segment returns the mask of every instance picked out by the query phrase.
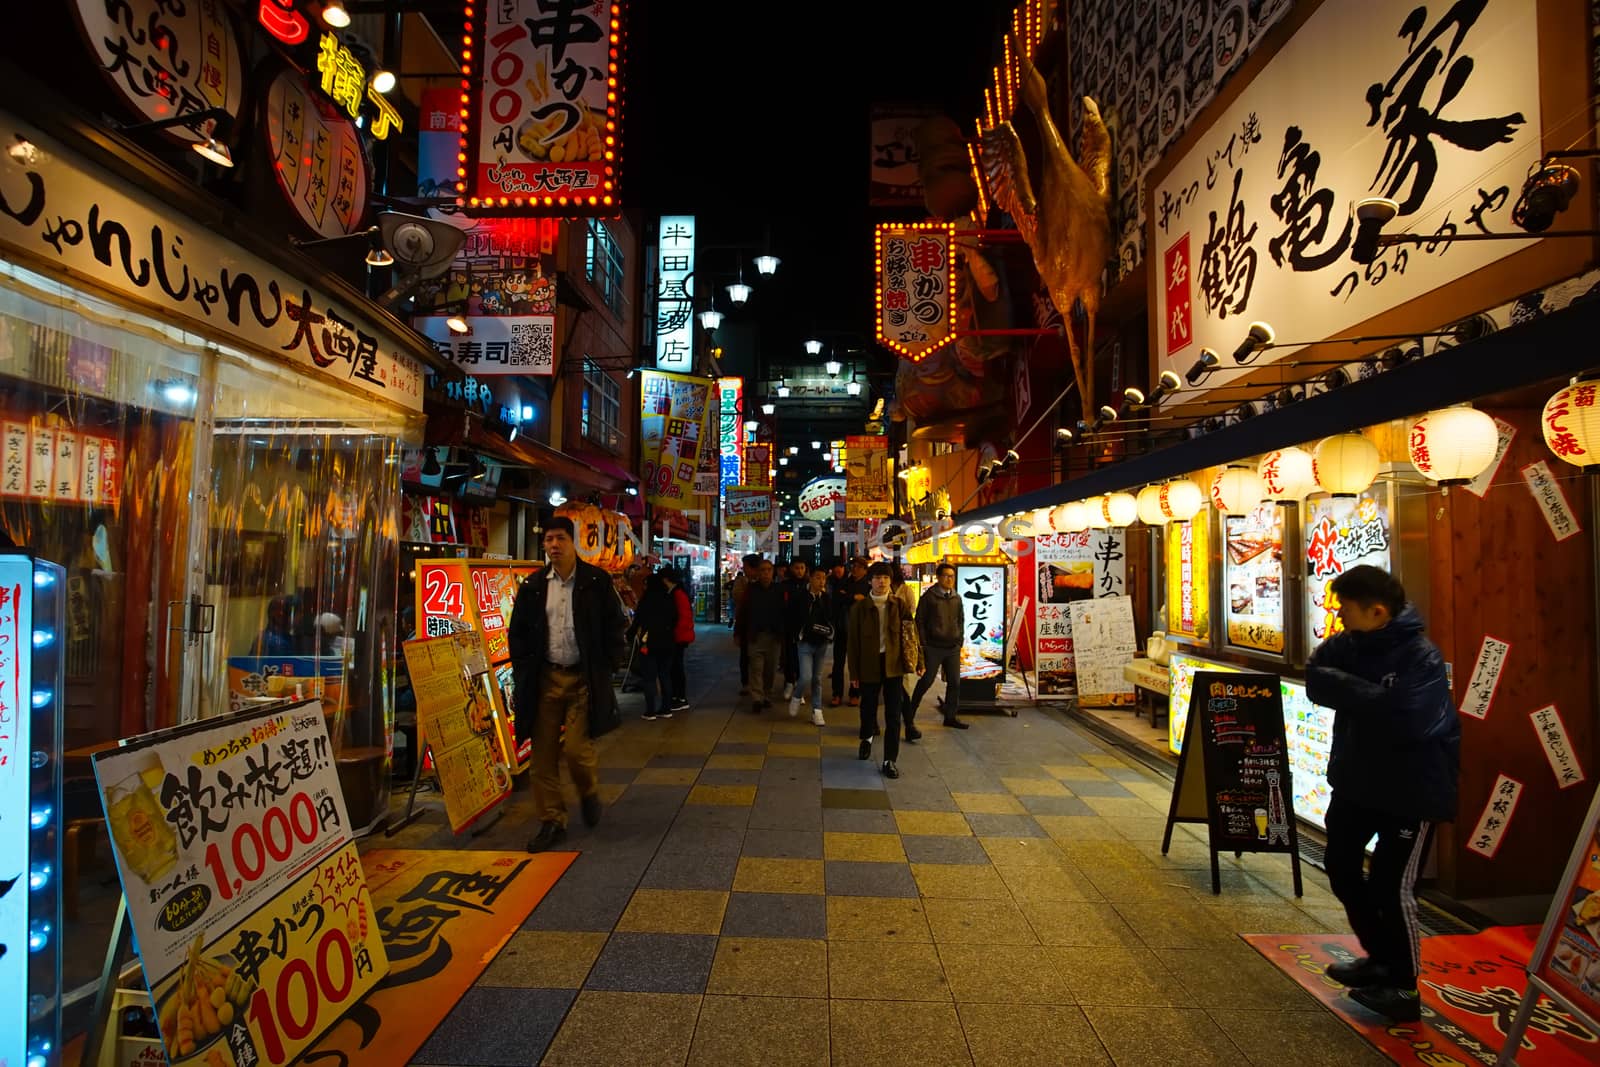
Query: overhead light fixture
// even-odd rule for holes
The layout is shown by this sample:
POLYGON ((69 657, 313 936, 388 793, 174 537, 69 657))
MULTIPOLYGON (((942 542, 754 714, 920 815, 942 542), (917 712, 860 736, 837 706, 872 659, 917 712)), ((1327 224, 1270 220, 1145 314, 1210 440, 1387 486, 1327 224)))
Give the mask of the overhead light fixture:
POLYGON ((379 94, 387 94, 392 91, 397 83, 396 75, 391 71, 384 69, 380 69, 371 76, 370 87, 379 94))
POLYGON ((1136 407, 1141 407, 1145 405, 1146 399, 1144 392, 1139 388, 1130 386, 1124 390, 1124 399, 1130 405, 1136 407))
POLYGON ((766 276, 773 275, 782 262, 778 257, 768 254, 755 257, 754 262, 759 274, 766 276))
POLYGON ((625 372, 625 380, 632 380, 637 374, 640 368, 636 366, 629 366, 625 372))
POLYGON ((789 462, 789 457, 785 456, 780 456, 778 461, 780 466, 787 466, 789 462))
POLYGON ((327 25, 336 29, 344 29, 351 25, 351 17, 340 0, 329 0, 323 5, 322 18, 327 25))
POLYGON ((820 354, 824 346, 822 341, 813 338, 805 341, 804 346, 806 353, 813 356, 820 354))
POLYGON ((731 302, 736 305, 742 305, 747 302, 752 291, 750 287, 740 281, 726 286, 726 291, 731 302))
POLYGON ((1513 224, 1530 233, 1541 233, 1551 226, 1556 215, 1569 205, 1580 188, 1580 175, 1576 169, 1548 158, 1531 166, 1512 214, 1513 224))
POLYGON ((1059 445, 1070 444, 1074 437, 1073 431, 1066 427, 1061 427, 1056 430, 1056 440, 1059 445))
POLYGON ((790 394, 790 389, 785 382, 781 381, 776 391, 778 398, 783 399, 789 398, 790 394))
POLYGON ((759 422, 753 419, 745 421, 744 426, 745 430, 749 432, 753 432, 759 429, 759 422))
POLYGON ((227 145, 219 141, 212 135, 207 135, 203 142, 197 142, 193 147, 195 152, 214 164, 226 168, 233 168, 234 162, 230 150, 227 145))
POLYGON ((842 363, 837 360, 830 360, 825 363, 826 372, 832 377, 836 377, 842 372, 842 363))
POLYGON ((862 391, 861 383, 853 379, 846 385, 847 394, 851 396, 859 396, 862 391))
POLYGON ((1372 197, 1356 201, 1353 207, 1353 213, 1357 223, 1357 231, 1351 246, 1351 259, 1358 264, 1371 264, 1378 255, 1383 227, 1398 214, 1399 204, 1391 198, 1372 197))
POLYGON ((520 426, 514 423, 510 425, 507 435, 508 442, 514 442, 520 434, 520 426))
POLYGON ((1165 397, 1176 391, 1182 385, 1182 379, 1175 371, 1165 370, 1159 375, 1157 386, 1146 399, 1145 406, 1153 406, 1165 397))
POLYGON ((35 144, 18 133, 14 138, 14 143, 6 149, 7 154, 12 160, 20 165, 29 167, 38 165, 45 157, 43 151, 35 144))
POLYGON ((551 490, 548 496, 548 501, 552 506, 559 507, 567 503, 567 497, 558 487, 551 490))
POLYGON ((192 403, 196 398, 196 392, 187 382, 181 379, 171 379, 155 383, 162 398, 170 404, 177 406, 185 406, 192 403))
POLYGON ((1119 412, 1114 408, 1109 405, 1102 405, 1098 412, 1100 420, 1107 422, 1113 422, 1117 420, 1119 416, 1119 412))
POLYGON ((535 417, 536 411, 533 405, 522 405, 520 413, 522 421, 532 420, 535 417))
POLYGON ((819 440, 813 440, 811 443, 811 447, 815 450, 821 450, 822 446, 822 442, 819 440))
POLYGON ((1004 468, 1009 469, 1016 467, 1020 462, 1020 454, 1014 449, 1008 449, 1000 461, 1000 465, 1004 468))
MULTIPOLYGON (((230 168, 234 165, 230 150, 217 135, 233 123, 233 116, 226 108, 212 107, 152 121, 121 126, 121 133, 132 133, 181 127, 190 128, 204 139, 190 144, 195 152, 218 166, 230 168), (208 122, 213 123, 208 129, 203 125, 208 122)), ((16 153, 25 142, 20 141, 10 149, 13 159, 17 158, 16 153)))
POLYGON ((379 227, 373 226, 368 230, 369 250, 365 258, 365 262, 369 267, 380 268, 394 265, 394 256, 384 247, 382 235, 379 227))
POLYGON ((452 333, 459 334, 464 334, 468 333, 470 329, 468 324, 465 319, 459 313, 446 318, 445 323, 447 327, 452 333))
POLYGON ((1275 333, 1269 324, 1257 321, 1250 324, 1246 336, 1233 353, 1236 364, 1245 365, 1251 362, 1263 350, 1272 345, 1275 339, 1275 333))
POLYGON ((1212 349, 1203 347, 1198 358, 1186 373, 1185 378, 1190 386, 1196 386, 1219 366, 1220 359, 1217 353, 1212 349))
POLYGON ((713 331, 719 328, 724 320, 724 315, 720 312, 713 309, 708 309, 699 314, 700 322, 703 328, 707 330, 713 331))
POLYGON ((763 415, 771 416, 775 414, 775 404, 769 401, 762 404, 761 409, 763 415))
POLYGON ((831 452, 824 452, 822 456, 823 461, 830 463, 834 461, 834 454, 831 452))
POLYGON ((625 488, 624 491, 627 495, 635 497, 639 495, 639 490, 637 485, 633 483, 629 483, 625 488))

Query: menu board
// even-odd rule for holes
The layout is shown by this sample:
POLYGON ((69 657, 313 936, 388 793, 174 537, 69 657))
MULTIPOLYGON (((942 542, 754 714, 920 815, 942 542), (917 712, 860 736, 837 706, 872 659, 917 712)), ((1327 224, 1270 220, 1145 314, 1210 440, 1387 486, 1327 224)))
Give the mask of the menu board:
POLYGON ((1194 676, 1200 671, 1235 672, 1240 668, 1184 654, 1172 653, 1169 658, 1170 689, 1169 708, 1169 749, 1175 754, 1182 754, 1187 721, 1190 712, 1190 698, 1194 676))
POLYGON ((1165 527, 1165 551, 1167 602, 1167 633, 1205 641, 1210 637, 1210 596, 1209 511, 1202 510, 1191 522, 1172 522, 1165 527))
POLYGON ((1281 655, 1285 648, 1283 580, 1283 515, 1280 506, 1267 500, 1248 513, 1223 516, 1225 547, 1223 556, 1226 598, 1225 603, 1228 645, 1281 655))
POLYGON ((1206 671, 1196 674, 1190 702, 1199 704, 1199 728, 1204 760, 1212 844, 1217 850, 1288 852, 1294 837, 1292 797, 1278 675, 1242 674, 1206 671))
POLYGON ((1037 644, 1036 657, 1037 682, 1039 695, 1065 695, 1074 692, 1075 656, 1069 606, 1071 602, 1093 598, 1095 569, 1091 539, 1092 531, 1044 534, 1034 537, 1036 586, 1035 628, 1037 644))
MULTIPOLYGON (((1593 1019, 1600 1016, 1600 792, 1592 801, 1562 881, 1555 894, 1538 945, 1528 968, 1532 979, 1525 996, 1538 996, 1541 983, 1546 991, 1593 1019)), ((1508 1035, 1508 1048, 1521 1036, 1526 1017, 1519 1013, 1519 1023, 1508 1035)))
POLYGON ((1379 483, 1357 498, 1336 498, 1324 495, 1309 499, 1305 504, 1303 534, 1306 556, 1306 626, 1308 654, 1343 627, 1338 618, 1338 601, 1331 588, 1334 579, 1356 565, 1373 565, 1387 570, 1391 567, 1389 494, 1387 483, 1379 483))
POLYGON ((94 756, 94 766, 130 920, 169 1062, 179 1067, 209 1067, 217 1063, 286 1066, 388 973, 388 962, 344 802, 320 703, 314 701, 235 715, 153 733, 94 756))
POLYGON ((1131 601, 1126 595, 1074 602, 1069 607, 1072 631, 1075 647, 1077 686, 1080 702, 1124 704, 1134 702, 1134 688, 1123 675, 1123 667, 1135 658, 1137 643, 1131 601))
POLYGON ((1296 815, 1323 829, 1332 791, 1326 778, 1333 732, 1334 710, 1310 702, 1304 683, 1283 678, 1281 688, 1289 766, 1292 773, 1292 789, 1296 815))
POLYGON ((960 690, 962 699, 993 700, 1004 677, 1002 658, 1004 654, 1006 630, 1006 591, 1005 568, 1001 565, 958 564, 956 589, 963 602, 966 629, 960 655, 960 690))
POLYGON ((470 632, 432 638, 411 639, 402 645, 415 698, 420 746, 427 745, 432 754, 452 831, 459 832, 511 793, 511 779, 495 736, 495 685, 485 656, 482 635, 470 632))

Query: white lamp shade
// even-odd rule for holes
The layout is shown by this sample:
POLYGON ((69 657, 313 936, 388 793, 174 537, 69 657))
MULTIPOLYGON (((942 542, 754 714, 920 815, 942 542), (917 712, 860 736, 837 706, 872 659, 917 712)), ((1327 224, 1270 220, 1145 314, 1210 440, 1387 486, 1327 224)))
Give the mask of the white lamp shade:
POLYGON ((1408 435, 1409 456, 1413 465, 1423 476, 1446 486, 1467 484, 1493 463, 1498 447, 1499 434, 1494 419, 1485 413, 1467 406, 1457 406, 1431 412, 1415 419, 1408 435))
POLYGON ((825 363, 825 370, 831 376, 837 376, 842 370, 842 362, 835 360, 830 360, 825 363))
POLYGON ((858 381, 852 380, 847 383, 846 391, 849 396, 856 396, 860 395, 862 387, 858 381))
POLYGON ((1189 522, 1204 507, 1205 499, 1204 494, 1198 484, 1189 479, 1179 479, 1163 484, 1159 490, 1162 511, 1170 521, 1189 522))
POLYGON ((808 355, 816 355, 821 353, 824 344, 819 340, 815 339, 809 339, 804 342, 804 348, 808 355))
POLYGON ((778 398, 785 399, 790 396, 790 388, 785 384, 780 384, 776 390, 778 398))
POLYGON ((759 273, 763 275, 773 275, 782 261, 778 257, 770 255, 755 256, 754 262, 759 273))
POLYGON ((1541 418, 1541 427, 1547 447, 1560 459, 1586 470, 1600 464, 1600 409, 1596 405, 1600 400, 1600 381, 1580 380, 1556 393, 1545 405, 1541 418))
POLYGON ((1317 488, 1312 455, 1297 447, 1290 447, 1271 452, 1264 456, 1258 465, 1257 472, 1261 478, 1267 497, 1281 504, 1297 504, 1317 488))
POLYGON ((1218 473, 1211 486, 1211 502, 1218 511, 1227 514, 1245 514, 1258 507, 1267 494, 1262 479, 1256 471, 1244 466, 1230 466, 1218 473))
POLYGON ((737 282, 727 286, 726 291, 731 302, 737 305, 741 305, 747 302, 751 293, 751 287, 742 283, 737 282))
POLYGON ((1131 494, 1124 492, 1116 492, 1103 498, 1102 512, 1110 527, 1126 527, 1134 523, 1138 517, 1137 499, 1131 494))
POLYGON ((1152 526, 1163 526, 1170 520, 1161 508, 1161 486, 1150 485, 1140 490, 1136 498, 1136 510, 1139 521, 1152 526))
POLYGON ((1360 434, 1340 434, 1325 439, 1318 444, 1313 453, 1313 467, 1318 486, 1336 497, 1354 497, 1365 491, 1376 477, 1381 463, 1381 456, 1376 445, 1360 434))
POLYGON ((708 330, 717 330, 725 319, 722 313, 713 309, 709 309, 701 312, 699 316, 702 327, 708 330))

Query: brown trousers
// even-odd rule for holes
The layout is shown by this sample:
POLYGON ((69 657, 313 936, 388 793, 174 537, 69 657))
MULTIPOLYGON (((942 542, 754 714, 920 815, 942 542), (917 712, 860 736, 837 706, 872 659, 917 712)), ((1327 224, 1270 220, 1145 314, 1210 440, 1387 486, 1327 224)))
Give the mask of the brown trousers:
POLYGON ((598 793, 597 757, 588 731, 589 689, 582 667, 567 669, 547 664, 541 673, 533 744, 532 771, 535 806, 540 820, 565 827, 567 820, 567 811, 561 788, 560 765, 563 749, 570 776, 580 798, 598 793))

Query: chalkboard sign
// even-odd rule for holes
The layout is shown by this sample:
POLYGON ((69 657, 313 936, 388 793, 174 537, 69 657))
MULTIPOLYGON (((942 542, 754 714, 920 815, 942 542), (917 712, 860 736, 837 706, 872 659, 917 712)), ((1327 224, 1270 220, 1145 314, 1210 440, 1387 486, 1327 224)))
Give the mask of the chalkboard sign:
POLYGON ((1278 675, 1201 671, 1193 676, 1189 717, 1163 843, 1163 854, 1169 849, 1173 824, 1181 822, 1204 822, 1208 825, 1213 892, 1220 893, 1219 851, 1287 853, 1291 856, 1296 897, 1302 894, 1298 842, 1282 706, 1281 684, 1278 675))

